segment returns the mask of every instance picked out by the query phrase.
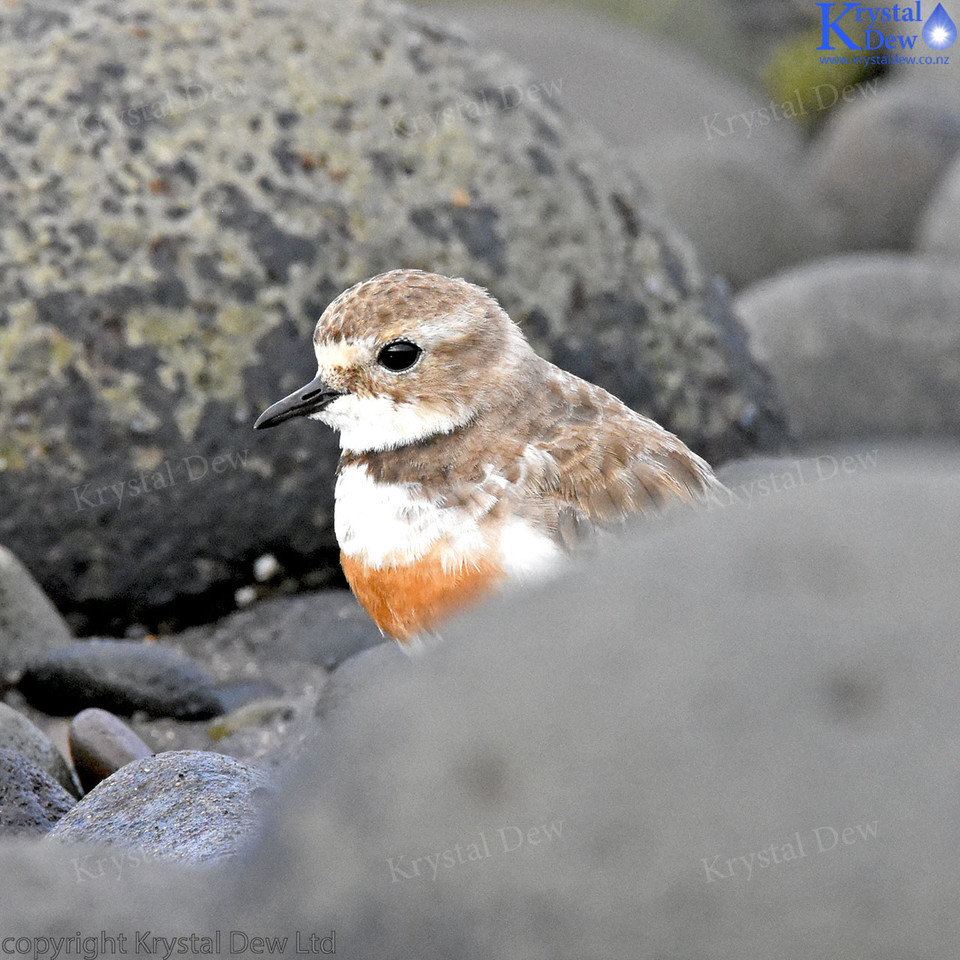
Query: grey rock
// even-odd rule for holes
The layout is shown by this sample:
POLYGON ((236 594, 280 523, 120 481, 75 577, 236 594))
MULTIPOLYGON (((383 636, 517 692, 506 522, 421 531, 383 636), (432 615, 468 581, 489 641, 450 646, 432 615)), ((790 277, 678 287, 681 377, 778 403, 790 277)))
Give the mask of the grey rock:
POLYGON ((736 301, 736 310, 750 331, 752 347, 770 368, 786 400, 791 424, 802 439, 868 436, 960 436, 960 278, 954 265, 891 254, 849 256, 810 264, 769 279, 743 291, 736 301))
POLYGON ((0 44, 0 121, 7 130, 0 167, 0 223, 11 225, 0 255, 0 353, 5 367, 0 532, 62 608, 85 615, 90 634, 212 610, 208 594, 224 605, 246 578, 251 558, 270 552, 287 571, 334 558, 331 475, 338 448, 333 434, 308 423, 256 437, 250 430, 256 413, 310 376, 310 333, 324 306, 350 283, 388 268, 410 264, 466 277, 490 287, 543 353, 658 418, 713 460, 777 444, 783 435, 778 407, 721 292, 677 233, 647 202, 635 176, 547 97, 515 104, 500 88, 531 82, 529 73, 396 6, 335 0, 285 0, 268 7, 209 7, 198 22, 190 0, 174 0, 161 11, 148 0, 113 6, 86 0, 31 0, 14 11, 0 44))
POLYGON ((903 250, 911 245, 918 220, 939 180, 960 151, 960 103, 926 95, 922 87, 907 83, 892 83, 881 87, 877 97, 851 103, 836 111, 812 155, 812 188, 832 214, 832 244, 836 249, 865 250, 889 248, 903 250))
POLYGON ((950 261, 955 264, 960 260, 960 157, 947 171, 939 185, 930 198, 918 226, 915 247, 918 252, 925 255, 950 261))
POLYGON ((36 765, 74 796, 79 797, 82 793, 77 777, 60 752, 43 732, 25 716, 5 703, 0 703, 0 749, 18 753, 36 765))
POLYGON ((73 637, 63 619, 24 566, 9 550, 0 545, 0 681, 9 678, 20 670, 30 658, 72 643, 73 637))
POLYGON ((737 115, 769 106, 769 98, 757 87, 732 79, 661 35, 651 35, 582 10, 555 8, 548 12, 535 5, 473 4, 454 6, 447 14, 458 23, 466 24, 481 44, 497 47, 527 66, 536 83, 556 86, 557 98, 571 114, 584 118, 614 146, 647 147, 679 138, 702 144, 718 138, 748 139, 755 150, 761 145, 787 154, 799 151, 799 139, 790 124, 756 126, 752 131, 737 115))
POLYGON ((233 856, 255 835, 261 816, 261 808, 272 788, 268 775, 229 756, 201 751, 174 751, 134 761, 95 787, 49 834, 49 839, 67 843, 95 843, 137 851, 148 857, 195 863, 215 861, 233 856))
POLYGON ((267 680, 250 680, 218 685, 216 689, 217 698, 224 712, 233 711, 253 702, 274 697, 282 693, 281 688, 267 680))
POLYGON ((669 139, 632 151, 628 155, 670 218, 693 242, 706 264, 721 273, 735 289, 821 254, 829 238, 829 221, 800 173, 800 151, 790 159, 763 148, 746 136, 744 127, 742 137, 706 143, 703 138, 669 139))
POLYGON ((32 705, 54 715, 68 715, 90 707, 100 707, 124 716, 139 710, 154 716, 188 719, 204 719, 220 713, 222 708, 210 677, 199 665, 179 651, 158 645, 114 640, 88 640, 57 651, 30 664, 19 683, 19 689, 32 705))
MULTIPOLYGON (((960 89, 957 84, 954 72, 950 69, 917 69, 915 65, 906 64, 891 68, 889 73, 896 83, 916 90, 919 96, 955 110, 960 109, 960 89)), ((956 56, 952 50, 947 50, 939 54, 930 54, 937 55, 956 56)))
MULTIPOLYGON (((538 63, 540 40, 535 28, 540 24, 548 51, 567 55, 571 61, 566 67, 579 84, 582 75, 592 76, 577 59, 588 56, 599 60, 597 71, 603 71, 615 85, 625 85, 633 79, 628 61, 622 78, 605 62, 626 59, 625 37, 638 29, 648 34, 653 58, 674 48, 680 60, 679 66, 664 58, 664 74, 682 90, 706 70, 704 64, 760 83, 773 50, 798 29, 815 26, 821 12, 790 0, 754 0, 690 0, 680 8, 654 0, 628 0, 612 3, 543 4, 535 3, 502 4, 486 2, 478 5, 460 0, 417 0, 417 5, 435 9, 446 7, 451 17, 467 22, 485 37, 489 31, 487 23, 502 37, 503 46, 519 59, 538 63), (692 51, 702 58, 691 76, 680 67, 693 61, 692 51), (515 25, 529 45, 524 49, 508 32, 515 25), (587 35, 585 43, 578 42, 580 33, 587 35)), ((629 110, 650 109, 632 104, 614 89, 604 90, 598 86, 594 90, 598 97, 614 97, 629 110)))
POLYGON ((76 799, 34 762, 18 752, 0 748, 0 837, 44 834, 75 805, 76 799))
POLYGON ((216 623, 193 627, 168 638, 167 642, 202 664, 208 664, 217 672, 216 696, 226 715, 212 724, 187 724, 169 719, 132 720, 135 730, 156 751, 178 749, 216 749, 244 760, 272 767, 284 765, 315 726, 314 714, 317 702, 335 669, 357 651, 384 644, 383 638, 349 591, 327 590, 316 593, 276 597, 225 617, 216 623))
POLYGON ((326 590, 297 596, 274 598, 229 615, 217 623, 189 629, 176 636, 176 642, 187 652, 202 660, 209 660, 214 652, 221 656, 228 650, 242 650, 248 658, 274 663, 292 661, 316 665, 331 670, 344 660, 363 649, 383 642, 383 637, 349 590, 326 590))
POLYGON ((70 751, 80 780, 85 790, 89 791, 104 779, 132 761, 153 755, 153 751, 138 737, 136 733, 114 714, 98 708, 88 708, 76 715, 70 725, 70 751))
POLYGON ((454 8, 451 15, 468 25, 481 41, 495 45, 526 64, 541 84, 555 84, 564 107, 593 124, 637 171, 668 217, 692 242, 707 266, 723 274, 735 288, 820 253, 826 230, 813 197, 799 171, 803 150, 796 125, 780 110, 772 113, 770 97, 758 88, 732 80, 660 37, 654 38, 580 11, 557 9, 546 16, 542 8, 499 4, 454 8))

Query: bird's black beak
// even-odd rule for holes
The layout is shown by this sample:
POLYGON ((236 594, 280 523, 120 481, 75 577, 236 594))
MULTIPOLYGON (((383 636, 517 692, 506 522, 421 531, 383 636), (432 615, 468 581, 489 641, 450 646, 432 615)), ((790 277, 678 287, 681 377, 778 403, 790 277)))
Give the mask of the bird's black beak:
POLYGON ((318 376, 312 381, 271 406, 263 412, 254 424, 254 429, 266 429, 293 418, 304 416, 320 411, 335 399, 343 394, 331 387, 318 376))

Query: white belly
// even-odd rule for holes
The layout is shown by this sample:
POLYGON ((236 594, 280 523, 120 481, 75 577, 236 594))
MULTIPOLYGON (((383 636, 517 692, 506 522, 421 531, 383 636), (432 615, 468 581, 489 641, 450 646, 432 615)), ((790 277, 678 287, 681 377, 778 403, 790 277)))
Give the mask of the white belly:
POLYGON ((412 563, 441 543, 452 564, 458 564, 462 557, 483 552, 485 546, 478 519, 462 508, 444 508, 435 501, 419 495, 419 484, 379 483, 373 479, 364 465, 351 465, 341 471, 335 487, 335 531, 341 551, 375 568, 412 563))
POLYGON ((508 579, 527 582, 551 575, 562 565, 564 554, 549 536, 519 519, 483 523, 487 513, 498 502, 495 496, 477 498, 474 508, 441 506, 437 501, 420 495, 420 484, 376 482, 363 465, 350 465, 341 470, 335 488, 335 531, 341 551, 373 568, 412 563, 439 547, 442 562, 452 570, 495 551, 508 579))

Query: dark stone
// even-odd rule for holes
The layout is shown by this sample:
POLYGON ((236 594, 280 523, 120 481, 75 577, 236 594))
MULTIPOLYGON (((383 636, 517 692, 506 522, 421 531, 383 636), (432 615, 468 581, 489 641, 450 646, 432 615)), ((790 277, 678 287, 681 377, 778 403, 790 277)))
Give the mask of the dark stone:
MULTIPOLYGON (((327 590, 293 597, 272 599, 233 614, 216 624, 192 628, 176 636, 177 644, 203 662, 223 654, 228 649, 238 649, 247 657, 253 655, 263 664, 274 664, 290 661, 314 664, 333 671, 343 661, 366 648, 383 643, 385 639, 348 590, 327 590)), ((231 709, 238 704, 231 702, 231 709)))
POLYGON ((126 716, 140 710, 152 716, 186 719, 204 719, 220 714, 222 708, 209 675, 187 656, 175 650, 155 644, 110 640, 88 640, 55 652, 30 664, 19 683, 19 689, 32 705, 53 715, 65 716, 95 706, 126 716))
POLYGON ((37 765, 19 753, 5 749, 0 749, 0 837, 46 834, 75 804, 77 800, 37 765))

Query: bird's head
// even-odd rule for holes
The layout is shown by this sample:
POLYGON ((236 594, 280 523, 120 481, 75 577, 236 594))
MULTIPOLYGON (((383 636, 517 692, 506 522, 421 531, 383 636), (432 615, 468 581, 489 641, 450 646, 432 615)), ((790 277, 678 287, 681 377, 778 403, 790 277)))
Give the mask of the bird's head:
POLYGON ((533 352, 515 323, 486 291, 468 282, 416 270, 394 270, 354 285, 329 305, 318 322, 313 339, 318 366, 317 378, 267 409, 254 424, 260 430, 303 415, 339 430, 342 449, 358 453, 395 448, 465 426, 487 407, 503 401, 505 392, 515 392, 522 387, 520 372, 524 362, 533 352))

